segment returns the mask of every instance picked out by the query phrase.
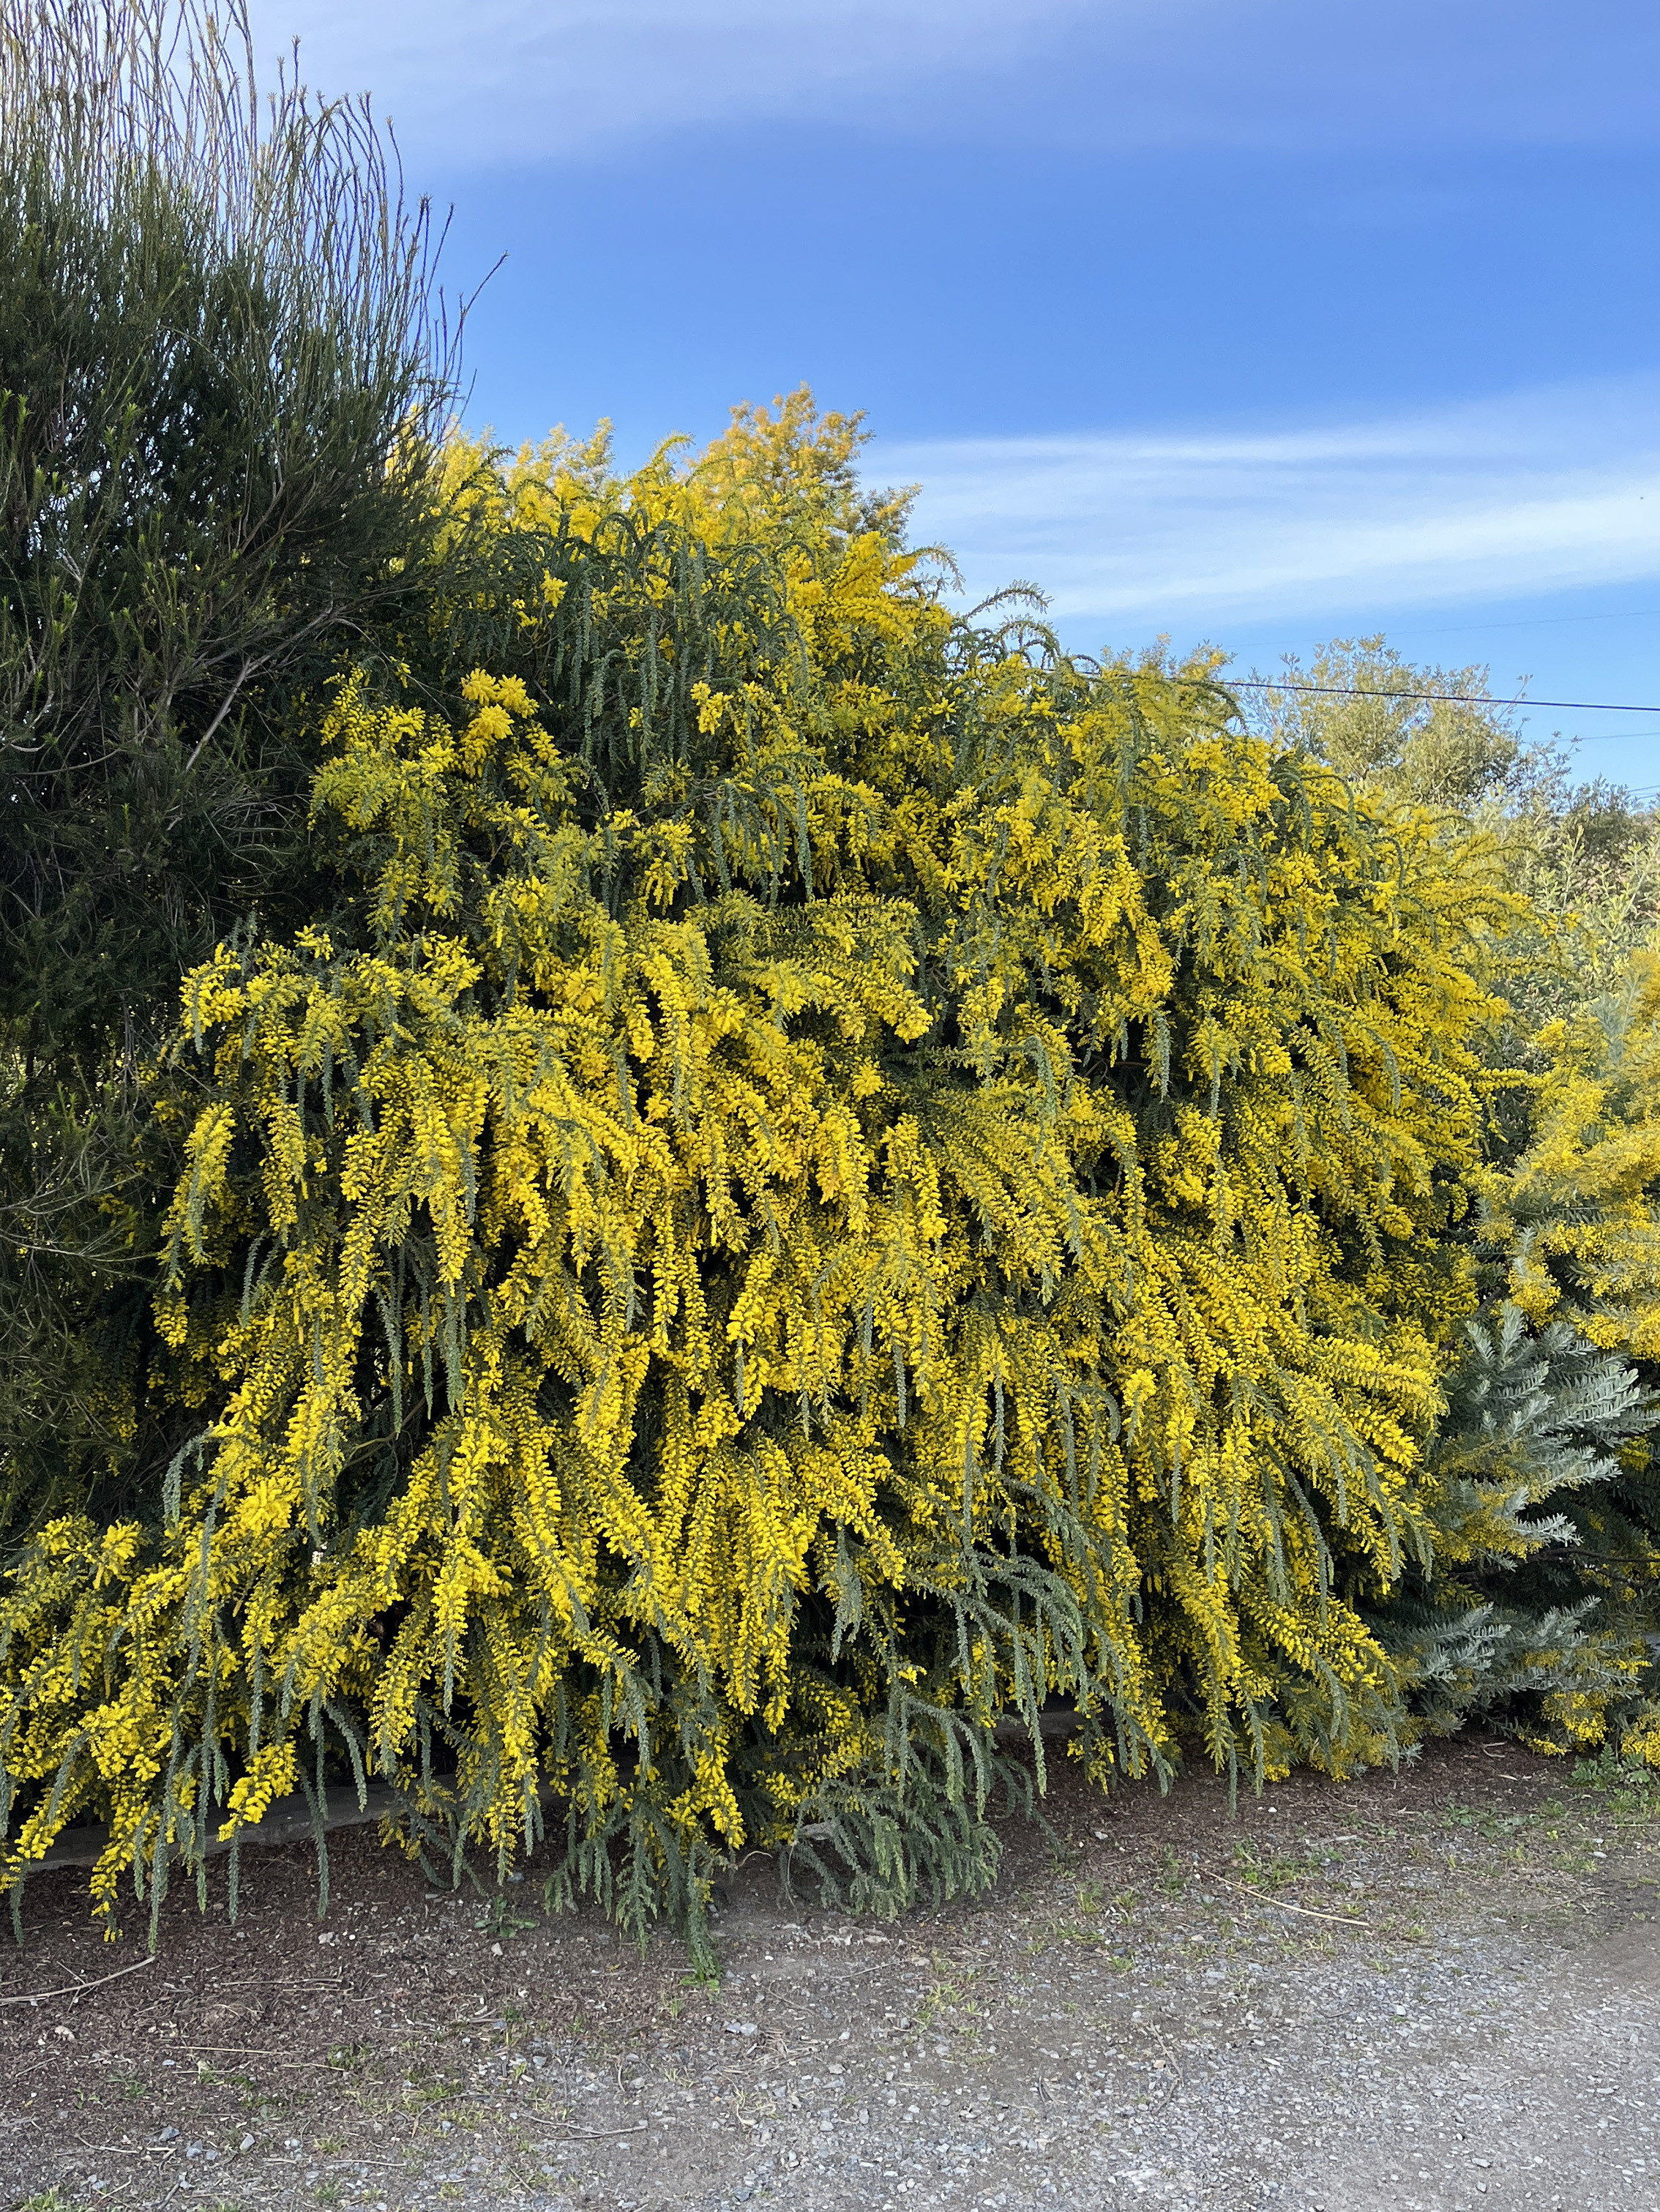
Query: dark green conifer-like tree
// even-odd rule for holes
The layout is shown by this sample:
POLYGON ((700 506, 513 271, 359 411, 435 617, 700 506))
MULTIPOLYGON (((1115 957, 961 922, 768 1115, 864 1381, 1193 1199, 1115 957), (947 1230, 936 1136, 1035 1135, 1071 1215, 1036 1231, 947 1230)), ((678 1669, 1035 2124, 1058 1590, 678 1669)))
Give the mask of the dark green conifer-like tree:
POLYGON ((426 205, 404 206, 393 150, 364 105, 321 103, 287 80, 261 105, 241 0, 213 16, 192 0, 0 0, 0 1542, 15 1537, 111 1443, 99 1386, 141 1328, 146 1292, 121 1291, 146 1247, 149 1210, 130 1160, 137 1087, 184 969, 231 930, 304 912, 303 813, 313 766, 297 709, 343 656, 404 651, 435 506, 433 460, 450 400, 426 205))

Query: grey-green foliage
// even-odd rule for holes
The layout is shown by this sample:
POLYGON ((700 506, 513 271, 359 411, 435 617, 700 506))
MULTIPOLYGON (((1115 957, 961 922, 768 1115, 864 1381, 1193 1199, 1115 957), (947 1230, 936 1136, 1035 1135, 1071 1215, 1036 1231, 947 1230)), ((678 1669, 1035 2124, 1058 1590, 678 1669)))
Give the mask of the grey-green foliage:
POLYGON ((1277 682, 1243 696, 1253 721, 1328 762, 1359 788, 1391 802, 1444 812, 1451 836, 1481 831, 1499 848, 1505 882, 1530 898, 1547 927, 1511 948, 1506 987, 1523 1031, 1609 987, 1633 948, 1651 939, 1660 922, 1660 814, 1606 780, 1577 781, 1573 755, 1559 741, 1530 742, 1521 729, 1522 705, 1493 704, 1492 670, 1480 664, 1450 668, 1413 664, 1376 635, 1330 641, 1306 663, 1287 655, 1277 682))
POLYGON ((1374 1620, 1388 1648, 1412 1661, 1418 1680, 1417 1701, 1431 1729, 1447 1732, 1474 1715, 1541 1733, 1552 1723, 1552 1699, 1630 1695, 1632 1630, 1619 1603, 1584 1571, 1599 1561, 1607 1513, 1627 1479, 1627 1458, 1654 1422, 1657 1409, 1633 1367, 1561 1321, 1535 1330, 1507 1300, 1469 1322, 1464 1354, 1448 1380, 1446 1410, 1429 1452, 1438 1540, 1433 1565, 1413 1569, 1374 1620))
POLYGON ((198 0, 0 0, 0 1535, 99 1437, 96 1378, 143 1324, 123 1308, 123 1274, 147 1235, 147 1198, 131 1181, 136 1087, 182 972, 252 913, 278 926, 305 909, 304 807, 313 763, 298 744, 296 702, 316 694, 343 653, 399 652, 431 512, 435 448, 449 406, 448 364, 432 289, 427 209, 405 209, 394 161, 365 106, 319 104, 287 82, 261 106, 241 0, 210 16, 198 0))
POLYGON ((1285 657, 1280 678, 1268 690, 1247 695, 1248 712, 1255 720, 1327 762, 1352 782, 1390 800, 1472 814, 1495 804, 1513 810, 1527 805, 1554 770, 1550 750, 1527 744, 1517 729, 1516 709, 1479 703, 1491 696, 1490 669, 1479 664, 1456 668, 1414 665, 1390 647, 1381 635, 1331 641, 1304 665, 1294 654, 1285 657))

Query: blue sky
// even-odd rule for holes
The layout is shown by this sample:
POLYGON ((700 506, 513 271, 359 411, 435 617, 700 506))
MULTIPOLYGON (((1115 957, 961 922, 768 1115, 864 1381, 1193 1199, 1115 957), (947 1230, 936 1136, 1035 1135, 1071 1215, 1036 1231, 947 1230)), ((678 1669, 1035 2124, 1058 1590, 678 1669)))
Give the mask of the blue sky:
MULTIPOLYGON (((1552 698, 1660 702, 1660 8, 1631 0, 255 0, 265 52, 301 33, 304 75, 329 91, 368 88, 397 125, 411 187, 455 208, 445 271, 463 289, 505 254, 469 325, 473 419, 511 440, 612 416, 625 458, 672 430, 709 435, 733 403, 812 383, 824 405, 868 410, 873 476, 922 484, 919 529, 956 546, 974 590, 1022 575, 1045 587, 1067 640, 1086 648, 1214 641, 1245 671, 1335 635, 1380 629, 1415 659, 1490 663, 1496 687, 1552 698)), ((1582 738, 1584 768, 1660 787, 1660 719, 1541 712, 1529 727, 1582 738)))

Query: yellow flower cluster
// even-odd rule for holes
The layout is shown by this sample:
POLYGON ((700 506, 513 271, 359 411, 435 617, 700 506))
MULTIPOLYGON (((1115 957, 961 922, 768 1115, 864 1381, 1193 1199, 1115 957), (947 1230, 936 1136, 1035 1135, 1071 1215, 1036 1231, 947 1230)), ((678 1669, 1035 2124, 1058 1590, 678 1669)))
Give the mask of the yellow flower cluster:
POLYGON ((1493 1236, 1511 1255, 1510 1294, 1535 1322, 1565 1314, 1596 1342, 1647 1362, 1660 1362, 1660 953, 1639 953, 1616 992, 1542 1030, 1537 1041, 1551 1065, 1537 1085, 1530 1144, 1502 1191, 1503 1208, 1494 1219, 1493 1236))

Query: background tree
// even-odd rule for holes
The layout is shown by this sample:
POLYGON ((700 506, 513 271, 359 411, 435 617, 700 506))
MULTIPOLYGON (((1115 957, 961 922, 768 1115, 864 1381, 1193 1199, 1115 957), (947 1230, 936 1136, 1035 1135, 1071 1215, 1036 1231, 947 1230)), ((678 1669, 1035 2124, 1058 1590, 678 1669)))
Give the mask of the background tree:
POLYGON ((1517 1009, 1516 1048, 1544 1021, 1614 988, 1633 951, 1649 942, 1660 923, 1660 813, 1606 779, 1576 780, 1573 755, 1557 740, 1528 741, 1517 726, 1523 703, 1492 705, 1491 669, 1482 664, 1448 669, 1408 662, 1378 635, 1331 641, 1305 664, 1287 655, 1279 684, 1242 695, 1250 722, 1328 762, 1353 785, 1387 805, 1428 809, 1446 817, 1450 836, 1482 835, 1503 847, 1506 878, 1527 899, 1540 925, 1511 939, 1504 988, 1517 1009))

